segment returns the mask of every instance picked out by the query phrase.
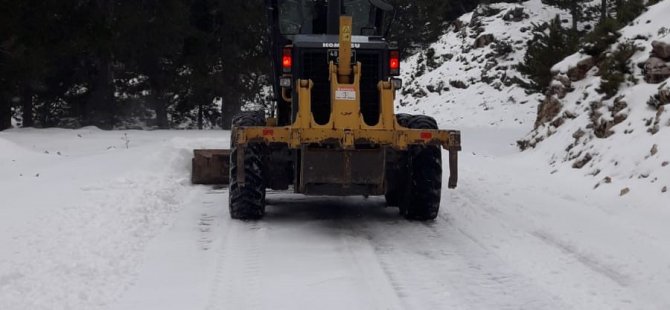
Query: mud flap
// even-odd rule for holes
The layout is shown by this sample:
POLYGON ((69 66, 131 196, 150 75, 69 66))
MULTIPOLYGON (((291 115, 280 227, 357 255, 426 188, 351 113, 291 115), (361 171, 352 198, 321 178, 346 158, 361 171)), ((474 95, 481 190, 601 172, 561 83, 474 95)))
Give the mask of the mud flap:
POLYGON ((456 188, 457 184, 458 176, 458 151, 454 149, 450 149, 449 152, 449 168, 450 174, 448 182, 448 188, 452 189, 456 188))

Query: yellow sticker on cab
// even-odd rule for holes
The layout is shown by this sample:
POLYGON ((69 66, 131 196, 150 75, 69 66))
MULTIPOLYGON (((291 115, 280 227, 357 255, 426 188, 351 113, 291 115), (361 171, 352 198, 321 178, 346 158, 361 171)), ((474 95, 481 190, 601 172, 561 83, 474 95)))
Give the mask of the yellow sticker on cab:
POLYGON ((356 92, 354 87, 352 86, 338 86, 335 92, 335 99, 338 100, 346 100, 355 101, 356 99, 356 92))

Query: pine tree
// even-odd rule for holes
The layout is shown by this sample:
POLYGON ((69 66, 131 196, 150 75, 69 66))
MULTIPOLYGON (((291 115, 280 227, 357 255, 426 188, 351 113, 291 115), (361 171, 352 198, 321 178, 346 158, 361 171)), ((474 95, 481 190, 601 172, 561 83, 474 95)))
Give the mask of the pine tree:
POLYGON ((52 74, 57 62, 57 58, 54 51, 59 49, 54 48, 59 42, 59 28, 55 26, 59 21, 61 4, 54 2, 46 2, 34 0, 27 0, 14 3, 3 2, 8 18, 12 19, 8 42, 4 42, 5 57, 6 61, 2 71, 7 96, 18 98, 22 112, 22 127, 31 127, 35 125, 35 113, 37 100, 40 96, 44 96, 49 90, 49 86, 45 82, 48 76, 52 74))
POLYGON ((562 9, 569 10, 572 18, 572 31, 576 32, 578 29, 578 23, 583 20, 583 9, 582 5, 585 0, 542 0, 542 3, 558 7, 562 9))
POLYGON ((15 38, 12 34, 16 31, 17 23, 15 12, 16 2, 4 1, 0 1, 0 131, 11 127, 11 104, 15 81, 13 81, 11 73, 12 69, 11 54, 12 54, 15 38))
POLYGON ((238 2, 234 5, 222 0, 194 0, 191 9, 191 22, 195 30, 186 40, 184 56, 186 65, 192 69, 191 85, 193 105, 202 111, 216 98, 222 98, 221 124, 222 128, 230 128, 231 117, 240 110, 244 101, 248 101, 258 93, 258 89, 248 82, 252 76, 269 72, 269 60, 264 48, 265 22, 262 0, 238 2))
POLYGON ((616 2, 616 9, 617 20, 622 27, 633 21, 636 18, 645 11, 644 1, 640 0, 620 0, 616 2))
POLYGON ((406 0, 393 0, 388 2, 395 6, 397 13, 390 34, 390 40, 398 42, 398 47, 404 52, 403 54, 408 55, 433 43, 446 29, 445 25, 459 16, 472 10, 481 2, 477 0, 463 0, 445 1, 423 0, 414 1, 406 0))
MULTIPOLYGON (((0 129, 11 125, 11 110, 22 111, 23 126, 49 126, 66 125, 71 127, 93 125, 105 128, 113 128, 123 122, 135 119, 162 128, 170 127, 173 122, 197 123, 199 128, 216 123, 228 128, 231 116, 249 102, 261 107, 267 99, 262 97, 260 90, 268 84, 269 61, 267 51, 265 8, 262 0, 237 1, 217 0, 153 0, 131 1, 109 0, 51 1, 28 0, 18 1, 0 0, 0 129), (222 102, 222 109, 217 108, 215 101, 222 102)), ((399 12, 391 33, 408 55, 411 50, 426 46, 436 39, 446 28, 444 23, 475 7, 478 1, 388 0, 394 4, 399 12)))
MULTIPOLYGON (((181 56, 185 36, 189 30, 188 11, 188 0, 154 0, 138 2, 125 2, 120 6, 124 16, 123 22, 118 25, 121 47, 118 61, 125 63, 125 74, 131 73, 128 78, 135 76, 143 76, 147 78, 146 85, 147 95, 143 97, 146 102, 147 108, 154 111, 155 117, 155 125, 159 128, 169 128, 168 113, 171 101, 169 95, 175 91, 169 89, 176 84, 172 82, 176 78, 179 69, 177 61, 181 56)), ((136 92, 141 92, 146 89, 137 89, 136 92)))
POLYGON ((559 16, 556 16, 549 24, 537 25, 533 28, 534 35, 533 39, 528 43, 528 47, 523 62, 517 65, 518 71, 528 77, 531 81, 526 86, 529 90, 537 92, 543 92, 549 85, 553 77, 550 68, 562 59, 573 53, 577 50, 577 38, 571 31, 562 28, 559 16))

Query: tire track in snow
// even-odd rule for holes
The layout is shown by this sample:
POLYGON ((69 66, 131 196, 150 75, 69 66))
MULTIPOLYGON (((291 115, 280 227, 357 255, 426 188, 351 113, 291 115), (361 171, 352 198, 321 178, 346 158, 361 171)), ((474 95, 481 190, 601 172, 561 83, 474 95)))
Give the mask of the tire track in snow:
POLYGON ((215 239, 213 235, 213 229, 220 219, 215 214, 217 215, 220 202, 219 198, 227 195, 227 190, 214 189, 205 193, 204 198, 200 203, 202 207, 202 210, 199 216, 198 229, 200 232, 200 237, 198 241, 201 249, 207 251, 211 248, 215 239))
POLYGON ((216 262, 214 273, 214 277, 212 280, 209 296, 209 300, 206 309, 210 310, 221 309, 221 305, 225 303, 222 292, 227 289, 225 280, 226 274, 226 263, 228 260, 228 248, 227 246, 229 243, 228 239, 230 238, 232 227, 229 222, 221 218, 217 219, 225 221, 223 236, 220 243, 220 247, 217 251, 216 262))
MULTIPOLYGON (((567 227, 552 225, 552 221, 546 221, 556 215, 551 208, 565 208, 575 203, 556 193, 550 192, 549 198, 543 186, 536 184, 528 184, 524 192, 516 195, 507 195, 510 186, 493 180, 496 186, 489 184, 471 184, 465 179, 465 190, 457 191, 452 200, 461 206, 452 211, 455 219, 453 226, 470 235, 478 235, 482 242, 509 264, 526 275, 536 285, 552 295, 566 305, 554 308, 595 308, 600 309, 629 308, 637 293, 628 288, 630 277, 585 251, 558 238, 556 234, 567 227), (476 190, 482 187, 499 189, 483 196, 476 190), (545 202, 552 202, 552 205, 544 206, 545 202)), ((476 178, 477 172, 472 173, 476 178)), ((568 213, 572 208, 567 208, 568 213)))
POLYGON ((485 248, 474 238, 453 227, 443 212, 441 218, 432 223, 407 222, 403 220, 378 222, 374 218, 359 225, 358 231, 367 236, 374 245, 382 266, 387 273, 407 309, 447 308, 452 309, 485 309, 489 308, 502 309, 555 309, 557 306, 551 295, 532 286, 532 283, 485 248))
MULTIPOLYGON (((389 276, 385 271, 369 239, 354 228, 351 223, 358 221, 362 211, 358 207, 363 199, 359 198, 352 199, 339 197, 309 197, 311 198, 284 195, 274 195, 264 225, 272 230, 272 240, 268 244, 281 245, 268 250, 265 254, 273 258, 265 267, 277 281, 268 286, 281 290, 278 283, 289 285, 303 293, 294 296, 294 300, 290 302, 279 302, 278 309, 310 309, 316 307, 328 309, 405 309, 389 276), (290 258, 301 260, 299 268, 290 258), (285 278, 282 274, 287 272, 291 274, 291 279, 285 278)), ((289 289, 288 294, 296 294, 289 289)))
MULTIPOLYGON (((393 279, 387 268, 383 265, 372 244, 371 239, 364 235, 358 234, 342 236, 342 240, 346 245, 347 253, 353 264, 363 276, 370 294, 374 299, 377 309, 404 309, 405 305, 401 302, 399 291, 398 282, 393 279)), ((355 232, 355 228, 349 223, 345 221, 342 226, 351 233, 355 232)))
POLYGON ((546 243, 559 249, 568 256, 572 256, 580 263, 593 271, 602 275, 623 287, 629 286, 630 278, 626 275, 625 275, 587 255, 574 248, 574 247, 559 240, 553 236, 547 233, 539 231, 530 233, 534 236, 546 243))
POLYGON ((262 309, 263 305, 257 294, 262 291, 261 284, 261 266, 260 262, 261 250, 265 237, 265 230, 259 222, 243 222, 226 218, 226 227, 219 251, 216 267, 216 274, 213 281, 209 303, 207 309, 262 309))

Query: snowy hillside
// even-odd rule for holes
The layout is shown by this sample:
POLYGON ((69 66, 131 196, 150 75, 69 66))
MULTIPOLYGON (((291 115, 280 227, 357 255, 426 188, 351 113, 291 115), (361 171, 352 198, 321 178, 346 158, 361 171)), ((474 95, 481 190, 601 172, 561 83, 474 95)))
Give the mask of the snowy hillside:
POLYGON ((592 179, 592 187, 604 188, 622 196, 631 191, 652 189, 658 193, 667 193, 670 182, 670 116, 666 103, 670 103, 670 81, 666 75, 661 79, 647 76, 656 66, 670 73, 670 32, 668 20, 670 1, 661 1, 620 31, 621 36, 599 60, 578 52, 554 66, 553 70, 557 75, 539 113, 537 127, 521 144, 528 147, 536 146, 538 152, 545 154, 550 165, 556 169, 581 169, 581 173, 592 179), (621 74, 622 82, 618 90, 610 97, 598 90, 605 79, 603 69, 620 57, 625 72, 621 74), (572 74, 581 66, 583 77, 572 74))
MULTIPOLYGON (((547 22, 558 14, 564 27, 569 27, 571 19, 567 11, 543 4, 540 0, 532 0, 520 3, 498 3, 479 6, 475 12, 463 15, 449 27, 449 31, 427 49, 409 57, 403 64, 405 85, 396 104, 401 112, 433 115, 443 127, 460 129, 478 127, 521 128, 530 132, 526 137, 518 137, 521 148, 538 147, 533 152, 540 152, 554 172, 581 168, 577 172, 592 180, 591 188, 610 183, 608 191, 617 195, 641 188, 666 193, 670 184, 670 144, 661 142, 669 139, 670 115, 662 105, 670 100, 670 81, 645 82, 645 63, 650 57, 653 41, 670 42, 670 27, 667 22, 670 2, 664 1, 652 6, 629 26, 621 30, 621 37, 608 50, 614 55, 620 45, 635 44, 627 63, 632 73, 625 76, 618 92, 609 98, 598 91, 602 78, 598 68, 604 66, 607 57, 597 61, 582 53, 573 54, 551 68, 557 75, 547 94, 528 93, 513 81, 525 78, 513 67, 522 61, 532 35, 531 26, 547 22)), ((579 25, 580 29, 591 29, 595 21, 586 21, 579 25)), ((598 7, 600 0, 583 4, 587 6, 598 7)), ((670 70, 670 65, 652 63, 670 70)), ((662 60, 670 64, 670 58, 662 60)), ((467 150, 467 138, 463 143, 467 150)))
POLYGON ((533 24, 540 24, 554 18, 558 13, 566 23, 570 23, 570 15, 554 7, 545 5, 539 0, 532 0, 520 3, 500 3, 479 6, 475 12, 463 15, 449 27, 449 31, 427 50, 410 57, 402 64, 403 70, 402 78, 405 83, 398 101, 400 110, 409 113, 421 113, 435 116, 440 124, 452 128, 458 128, 464 126, 484 126, 525 127, 530 126, 535 119, 537 105, 542 96, 538 94, 529 95, 520 87, 512 82, 519 74, 513 67, 522 60, 528 42, 532 37, 531 29, 533 24))

